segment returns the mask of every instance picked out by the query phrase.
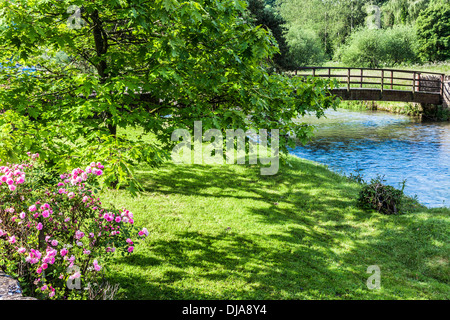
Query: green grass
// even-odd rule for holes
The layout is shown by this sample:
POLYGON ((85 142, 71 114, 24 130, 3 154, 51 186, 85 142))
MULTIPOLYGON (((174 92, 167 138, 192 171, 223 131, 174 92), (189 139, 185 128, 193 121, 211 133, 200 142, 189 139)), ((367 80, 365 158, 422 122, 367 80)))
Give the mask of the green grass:
POLYGON ((118 299, 448 299, 450 290, 449 247, 450 209, 418 209, 413 213, 395 216, 386 216, 373 212, 365 212, 355 207, 360 186, 318 164, 289 156, 292 167, 283 166, 276 176, 261 176, 257 166, 230 165, 226 166, 174 165, 169 163, 158 169, 143 169, 138 173, 147 191, 133 200, 125 191, 107 191, 102 196, 104 206, 126 207, 134 213, 137 226, 147 226, 150 234, 146 241, 137 245, 133 255, 115 258, 109 273, 109 282, 120 283, 118 299), (369 265, 378 265, 381 270, 381 290, 369 290, 366 285, 369 275, 366 271, 369 265))

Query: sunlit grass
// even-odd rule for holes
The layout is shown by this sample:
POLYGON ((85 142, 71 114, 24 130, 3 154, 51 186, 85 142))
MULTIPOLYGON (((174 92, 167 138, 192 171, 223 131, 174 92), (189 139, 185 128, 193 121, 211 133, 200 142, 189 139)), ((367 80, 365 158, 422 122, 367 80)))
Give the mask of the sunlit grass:
POLYGON ((397 216, 386 216, 373 212, 366 212, 355 207, 359 185, 312 162, 290 157, 292 167, 285 165, 275 176, 261 176, 257 166, 230 165, 216 166, 166 164, 158 169, 142 169, 138 174, 147 191, 133 199, 123 190, 106 192, 101 196, 105 205, 125 206, 134 212, 136 224, 147 227, 150 232, 147 241, 136 246, 135 254, 126 258, 117 257, 111 268, 109 281, 121 283, 118 298, 125 299, 448 299, 450 290, 449 245, 450 209, 426 209, 397 216), (369 275, 366 271, 369 265, 378 265, 381 270, 381 290, 368 290, 366 283, 369 275))

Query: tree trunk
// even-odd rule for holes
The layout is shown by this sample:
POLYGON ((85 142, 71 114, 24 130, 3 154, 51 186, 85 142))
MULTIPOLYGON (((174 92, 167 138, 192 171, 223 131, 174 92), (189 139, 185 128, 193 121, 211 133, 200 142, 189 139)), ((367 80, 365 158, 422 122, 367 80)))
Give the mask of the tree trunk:
MULTIPOLYGON (((100 83, 105 84, 110 74, 106 72, 108 66, 104 55, 108 52, 108 39, 106 34, 103 28, 101 19, 100 19, 98 10, 95 10, 92 14, 92 19, 94 23, 93 32, 95 44, 96 53, 99 60, 98 64, 96 66, 98 73, 100 77, 100 83)), ((117 125, 107 124, 110 134, 116 137, 117 131, 117 125)), ((105 111, 105 121, 111 118, 111 114, 105 111)))
POLYGON ((98 73, 100 77, 100 83, 105 83, 108 76, 106 73, 107 65, 105 58, 103 56, 107 53, 108 47, 107 35, 103 29, 102 23, 100 19, 98 10, 95 10, 92 14, 92 19, 94 23, 93 32, 94 39, 95 43, 97 57, 101 59, 96 66, 98 73))

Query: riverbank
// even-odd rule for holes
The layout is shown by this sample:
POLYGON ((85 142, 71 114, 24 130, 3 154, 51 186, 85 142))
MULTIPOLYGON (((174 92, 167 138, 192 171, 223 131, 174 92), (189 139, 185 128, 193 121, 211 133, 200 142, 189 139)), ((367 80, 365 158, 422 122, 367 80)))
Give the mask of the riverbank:
POLYGON ((420 104, 415 103, 399 102, 371 101, 340 101, 339 108, 350 110, 362 111, 363 110, 372 110, 385 111, 393 113, 406 115, 419 118, 418 119, 438 121, 450 121, 450 108, 444 108, 441 106, 437 106, 425 112, 420 104))
POLYGON ((116 257, 110 269, 108 281, 120 283, 118 299, 448 299, 450 272, 448 262, 449 250, 450 210, 444 208, 428 209, 417 206, 408 213, 396 216, 386 216, 373 212, 367 212, 355 207, 360 185, 313 162, 289 156, 290 166, 284 165, 275 176, 261 176, 258 166, 242 165, 204 166, 197 165, 179 166, 169 163, 157 169, 146 169, 138 172, 146 192, 133 200, 124 190, 109 190, 102 195, 103 202, 129 208, 135 215, 135 224, 146 226, 150 233, 148 240, 135 248, 135 255, 126 258, 116 257), (381 272, 381 289, 369 290, 366 283, 370 275, 366 271, 370 265, 379 265, 381 272))

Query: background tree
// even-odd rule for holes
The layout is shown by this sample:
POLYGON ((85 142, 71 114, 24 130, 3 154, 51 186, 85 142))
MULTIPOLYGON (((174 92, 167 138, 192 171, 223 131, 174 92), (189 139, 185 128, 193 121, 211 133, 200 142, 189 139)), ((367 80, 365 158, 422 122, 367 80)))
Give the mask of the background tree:
POLYGON ((333 55, 334 51, 344 40, 351 32, 355 28, 363 24, 366 14, 364 7, 365 1, 361 0, 346 0, 342 1, 332 0, 312 0, 308 1, 298 0, 277 0, 277 9, 281 15, 287 22, 287 29, 302 27, 315 31, 322 41, 323 49, 330 58, 333 55))
POLYGON ((392 26, 398 24, 413 24, 421 12, 427 8, 430 3, 430 0, 390 0, 383 3, 381 7, 384 18, 384 26, 387 27, 392 26))
POLYGON ((312 30, 303 28, 299 26, 290 28, 286 35, 287 41, 289 45, 289 56, 291 61, 297 66, 312 66, 321 65, 325 60, 325 52, 322 46, 321 40, 317 34, 312 30))
POLYGON ((444 61, 450 58, 450 2, 447 0, 442 0, 431 4, 427 9, 420 13, 416 21, 418 40, 418 48, 420 57, 425 61, 444 61))
MULTIPOLYGON (((172 131, 179 128, 192 129, 194 120, 203 120, 203 128, 280 129, 282 134, 293 133, 304 142, 313 131, 310 127, 289 121, 310 111, 320 116, 325 108, 334 105, 334 98, 326 96, 328 83, 317 79, 305 82, 298 78, 289 79, 280 75, 267 75, 265 62, 276 52, 275 40, 264 28, 252 26, 245 2, 233 0, 203 0, 184 2, 173 0, 90 0, 72 0, 51 1, 43 0, 17 0, 0 2, 0 61, 5 67, 0 70, 0 83, 8 83, 6 90, 0 90, 0 108, 5 112, 0 119, 1 131, 10 142, 8 150, 1 150, 9 158, 28 151, 39 152, 49 166, 62 170, 95 160, 106 162, 104 183, 129 183, 129 189, 134 192, 137 186, 133 176, 133 168, 142 163, 157 165, 169 156, 173 143, 170 139, 172 131), (12 65, 16 64, 38 66, 38 71, 32 74, 23 73, 12 65), (17 122, 23 123, 19 130, 17 122)), ((282 151, 287 152, 286 146, 287 136, 282 135, 280 143, 282 151)))
POLYGON ((279 52, 274 55, 273 58, 274 67, 281 69, 288 70, 296 67, 295 63, 291 59, 289 55, 289 48, 284 35, 286 31, 284 19, 268 4, 262 0, 248 0, 248 8, 256 26, 261 25, 267 30, 271 32, 275 39, 279 48, 279 52))
POLYGON ((362 28, 353 32, 347 40, 346 44, 340 47, 336 54, 336 60, 342 61, 347 65, 354 67, 365 67, 376 68, 386 66, 392 66, 404 63, 417 62, 417 54, 415 50, 416 36, 413 26, 402 25, 398 25, 391 28, 383 29, 370 29, 362 28))

